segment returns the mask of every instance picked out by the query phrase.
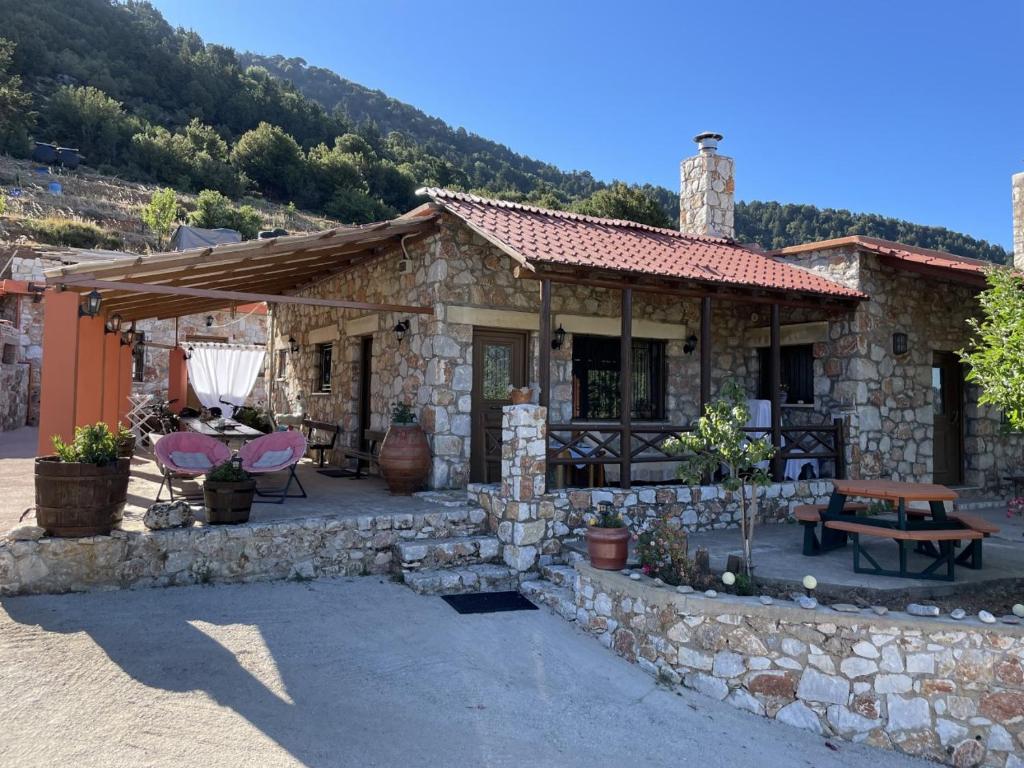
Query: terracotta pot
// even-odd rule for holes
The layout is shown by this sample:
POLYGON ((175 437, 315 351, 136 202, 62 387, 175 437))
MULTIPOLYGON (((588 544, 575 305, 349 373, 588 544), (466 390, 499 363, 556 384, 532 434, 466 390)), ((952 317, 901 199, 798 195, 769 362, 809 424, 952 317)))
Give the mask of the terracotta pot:
POLYGON ((630 533, 626 527, 614 528, 601 528, 592 526, 587 528, 586 538, 591 565, 595 568, 605 570, 620 570, 624 568, 627 562, 630 533))
POLYGON ((529 387, 518 387, 510 389, 510 400, 513 405, 526 404, 530 404, 533 398, 533 390, 529 387))
POLYGON ((423 488, 429 473, 431 464, 431 453, 426 436, 419 424, 392 424, 387 431, 379 452, 379 464, 381 475, 385 480, 391 493, 399 495, 409 495, 423 488))
POLYGON ((203 494, 207 523, 212 525, 221 524, 235 524, 248 522, 257 484, 253 479, 238 481, 204 481, 203 494))
POLYGON ((120 522, 126 502, 130 468, 130 459, 122 458, 103 466, 92 464, 62 462, 56 455, 36 458, 35 466, 36 521, 53 537, 81 537, 110 534, 112 528, 120 522))

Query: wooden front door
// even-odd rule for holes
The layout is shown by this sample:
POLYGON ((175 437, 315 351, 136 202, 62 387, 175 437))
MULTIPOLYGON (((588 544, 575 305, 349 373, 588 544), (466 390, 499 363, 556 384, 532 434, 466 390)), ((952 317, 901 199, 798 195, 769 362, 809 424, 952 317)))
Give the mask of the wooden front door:
POLYGON ((963 369, 956 354, 947 352, 934 352, 933 357, 932 376, 934 423, 934 441, 933 482, 941 484, 960 484, 963 480, 963 396, 964 388, 963 369))
MULTIPOLYGON (((359 399, 358 404, 358 431, 355 443, 355 447, 362 451, 369 451, 369 442, 366 438, 366 432, 371 429, 371 399, 372 377, 373 336, 365 336, 360 339, 359 399)), ((368 464, 357 459, 365 468, 368 464)))
POLYGON ((527 334, 523 332, 482 329, 474 329, 473 354, 471 463, 471 479, 475 482, 500 482, 500 472, 502 420, 502 407, 510 403, 509 386, 519 387, 527 385, 527 334))

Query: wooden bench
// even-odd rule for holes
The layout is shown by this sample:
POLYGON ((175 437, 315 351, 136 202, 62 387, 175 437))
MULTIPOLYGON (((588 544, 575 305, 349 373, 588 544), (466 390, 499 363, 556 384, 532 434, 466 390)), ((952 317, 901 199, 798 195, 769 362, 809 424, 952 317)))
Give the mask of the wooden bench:
POLYGON ((341 428, 339 424, 319 421, 308 419, 303 419, 301 425, 307 440, 307 450, 318 452, 318 467, 323 468, 325 463, 325 453, 335 448, 341 428), (318 440, 314 440, 314 432, 324 435, 318 440))
POLYGON ((364 461, 368 466, 375 464, 379 466, 379 456, 380 448, 386 433, 364 429, 363 438, 367 446, 367 450, 348 447, 344 447, 340 449, 345 457, 355 459, 354 479, 362 479, 363 475, 362 470, 364 461))
MULTIPOLYGON (((827 529, 841 532, 853 538, 853 564, 855 573, 953 581, 955 577, 955 557, 954 542, 971 541, 972 545, 961 557, 970 553, 986 534, 968 527, 956 528, 944 527, 905 529, 891 526, 882 521, 872 522, 858 522, 843 520, 828 520, 823 524, 827 529), (899 556, 899 569, 895 571, 883 568, 867 551, 861 550, 860 536, 889 539, 896 542, 899 556), (907 570, 907 542, 938 544, 938 556, 921 572, 912 573, 907 570), (936 575, 936 571, 945 564, 946 575, 936 575), (862 555, 873 567, 861 567, 862 555)), ((978 559, 980 568, 980 546, 978 546, 978 559)), ((950 522, 962 522, 951 517, 950 522)), ((942 521, 935 521, 934 525, 939 526, 942 521)))
MULTIPOLYGON (((832 534, 823 527, 820 539, 817 532, 817 527, 821 520, 821 515, 828 509, 828 504, 810 504, 796 506, 793 511, 794 517, 804 528, 803 555, 812 556, 844 546, 847 542, 846 534, 838 533, 832 534)), ((867 511, 868 505, 861 503, 845 503, 844 508, 844 513, 851 514, 867 511)))

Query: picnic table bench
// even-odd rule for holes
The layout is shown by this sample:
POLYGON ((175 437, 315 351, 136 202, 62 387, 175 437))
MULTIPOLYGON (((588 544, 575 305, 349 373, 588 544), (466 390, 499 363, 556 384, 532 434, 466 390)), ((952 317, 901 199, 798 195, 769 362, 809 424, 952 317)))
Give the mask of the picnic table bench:
POLYGON ((379 456, 380 448, 385 436, 384 432, 369 430, 363 430, 364 441, 367 446, 366 450, 348 447, 340 448, 346 458, 356 458, 354 474, 354 479, 361 479, 364 461, 368 467, 373 464, 379 465, 379 456))
POLYGON ((997 526, 975 515, 962 514, 946 515, 945 502, 958 498, 956 492, 941 485, 904 483, 886 480, 866 481, 835 480, 833 495, 827 505, 801 505, 794 510, 795 517, 804 527, 804 555, 816 555, 843 546, 852 538, 854 548, 854 572, 882 575, 931 579, 954 580, 956 563, 978 570, 982 567, 982 540, 999 530, 997 526), (884 569, 861 545, 861 536, 890 539, 897 544, 899 561, 898 570, 884 569), (847 502, 849 496, 896 502, 897 519, 864 515, 868 506, 847 502), (914 541, 917 552, 934 558, 921 572, 912 573, 907 570, 907 545, 914 541), (906 501, 919 501, 928 503, 928 509, 908 507, 906 501), (959 542, 970 542, 957 558, 954 550, 959 542), (873 567, 861 567, 861 556, 873 567), (818 524, 822 526, 820 540, 816 534, 818 524), (945 565, 945 576, 936 573, 945 565))

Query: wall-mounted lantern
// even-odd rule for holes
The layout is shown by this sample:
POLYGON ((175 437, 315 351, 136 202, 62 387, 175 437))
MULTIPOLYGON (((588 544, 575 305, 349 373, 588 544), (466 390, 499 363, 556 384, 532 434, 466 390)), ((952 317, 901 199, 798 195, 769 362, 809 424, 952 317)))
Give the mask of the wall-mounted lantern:
POLYGON ((120 324, 121 332, 121 337, 120 342, 121 346, 134 346, 142 335, 141 332, 136 332, 136 323, 133 319, 127 326, 123 322, 120 324))
POLYGON ((554 350, 558 350, 563 347, 565 340, 566 332, 561 323, 558 328, 553 333, 551 343, 551 348, 554 350))
POLYGON ((399 322, 394 326, 393 330, 395 337, 400 345, 410 328, 410 320, 404 320, 399 322))
POLYGON ((300 346, 293 336, 288 336, 289 351, 292 353, 298 353, 300 349, 300 346))
POLYGON ((99 314, 102 302, 102 296, 98 291, 94 289, 86 296, 84 304, 80 304, 79 309, 79 317, 85 316, 93 318, 99 314))
POLYGON ((692 355, 697 347, 698 339, 695 334, 691 334, 685 341, 683 347, 683 352, 687 355, 692 355))
POLYGON ((893 354, 897 356, 907 354, 909 347, 908 335, 903 332, 897 332, 892 335, 892 348, 893 354))
POLYGON ((207 328, 209 328, 213 326, 214 321, 214 317, 211 315, 207 315, 205 319, 205 323, 207 328))
POLYGON ((104 326, 104 334, 116 334, 120 332, 123 320, 122 315, 115 313, 109 316, 104 326))

